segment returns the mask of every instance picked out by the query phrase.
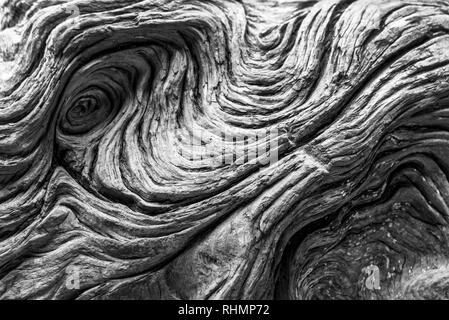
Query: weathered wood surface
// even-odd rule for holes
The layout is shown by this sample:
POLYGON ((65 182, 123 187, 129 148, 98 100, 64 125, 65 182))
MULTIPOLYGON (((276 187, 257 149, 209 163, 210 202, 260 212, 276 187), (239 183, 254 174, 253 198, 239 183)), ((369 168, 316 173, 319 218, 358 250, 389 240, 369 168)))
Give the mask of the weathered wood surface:
POLYGON ((0 298, 69 299, 140 298, 144 299, 353 298, 448 298, 449 142, 449 2, 420 0, 350 1, 98 1, 1 0, 0 4, 0 298), (268 140, 278 161, 270 164, 264 153, 251 158, 241 150, 264 149, 268 140), (204 138, 204 143, 191 147, 191 135, 204 138), (255 140, 242 137, 262 136, 269 130, 278 134, 255 140))

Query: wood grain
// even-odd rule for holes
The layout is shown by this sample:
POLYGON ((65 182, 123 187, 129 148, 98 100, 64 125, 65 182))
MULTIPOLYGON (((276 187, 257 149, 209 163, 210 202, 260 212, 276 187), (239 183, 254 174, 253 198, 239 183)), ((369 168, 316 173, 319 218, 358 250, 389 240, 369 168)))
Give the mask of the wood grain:
POLYGON ((448 298, 449 125, 449 2, 420 0, 238 1, 129 1, 0 0, 0 299, 419 299, 448 298), (379 287, 367 286, 368 267, 378 267, 379 287))

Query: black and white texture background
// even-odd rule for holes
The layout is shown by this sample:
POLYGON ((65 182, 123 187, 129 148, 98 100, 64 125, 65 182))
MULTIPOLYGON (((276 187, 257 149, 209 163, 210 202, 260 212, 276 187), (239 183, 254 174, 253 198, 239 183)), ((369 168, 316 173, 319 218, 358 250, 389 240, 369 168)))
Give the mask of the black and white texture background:
POLYGON ((449 299, 449 1, 413 0, 252 0, 231 1, 169 0, 0 0, 0 299, 449 299))

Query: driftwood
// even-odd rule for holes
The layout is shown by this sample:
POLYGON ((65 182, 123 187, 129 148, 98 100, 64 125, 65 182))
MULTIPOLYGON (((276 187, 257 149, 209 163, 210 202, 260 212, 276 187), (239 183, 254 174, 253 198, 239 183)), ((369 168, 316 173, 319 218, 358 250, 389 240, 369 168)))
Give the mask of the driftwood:
POLYGON ((449 209, 449 2, 420 0, 302 1, 127 1, 4 0, 0 2, 0 298, 45 299, 205 299, 448 298, 449 209))

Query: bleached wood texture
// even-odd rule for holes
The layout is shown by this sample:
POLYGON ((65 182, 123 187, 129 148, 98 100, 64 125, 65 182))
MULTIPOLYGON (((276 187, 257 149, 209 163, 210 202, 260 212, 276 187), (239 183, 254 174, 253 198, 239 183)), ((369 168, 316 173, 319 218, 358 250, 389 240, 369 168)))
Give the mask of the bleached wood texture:
POLYGON ((449 2, 420 0, 312 1, 116 1, 4 0, 0 2, 0 298, 57 299, 208 299, 448 298, 449 130, 449 2), (260 158, 238 158, 244 148, 263 148, 275 139, 276 164, 260 158), (369 286, 366 271, 378 268, 379 285, 369 286), (280 134, 249 142, 242 137, 262 134, 268 130, 280 134), (207 138, 207 142, 190 148, 191 136, 207 138), (236 138, 223 142, 222 135, 236 138))

